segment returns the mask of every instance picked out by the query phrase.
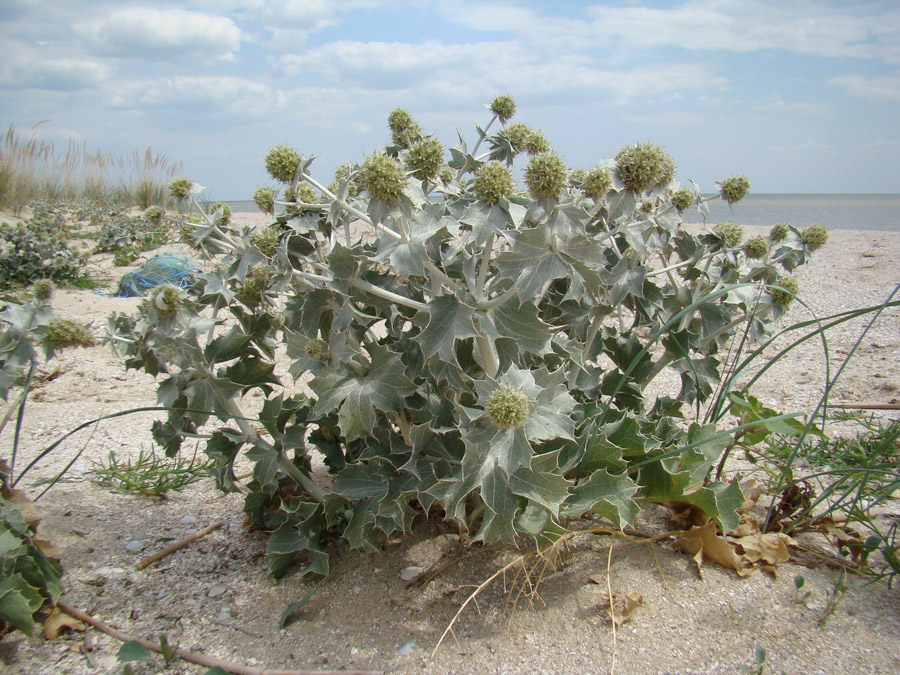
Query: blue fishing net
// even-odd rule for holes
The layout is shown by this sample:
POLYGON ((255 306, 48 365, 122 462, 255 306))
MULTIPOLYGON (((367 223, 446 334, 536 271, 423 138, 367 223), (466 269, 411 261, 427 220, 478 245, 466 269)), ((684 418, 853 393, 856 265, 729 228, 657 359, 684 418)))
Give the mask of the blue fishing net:
POLYGON ((121 279, 116 297, 136 297, 145 295, 146 291, 161 284, 169 284, 184 288, 191 286, 195 280, 194 273, 199 271, 189 260, 183 257, 174 255, 157 255, 147 261, 141 269, 125 274, 121 279))

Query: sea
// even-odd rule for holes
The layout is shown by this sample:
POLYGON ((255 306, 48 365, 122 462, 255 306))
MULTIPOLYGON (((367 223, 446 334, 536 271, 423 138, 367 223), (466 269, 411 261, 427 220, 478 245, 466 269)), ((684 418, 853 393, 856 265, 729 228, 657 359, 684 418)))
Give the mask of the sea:
MULTIPOLYGON (((839 229, 900 232, 900 194, 751 194, 732 206, 719 199, 706 203, 709 211, 708 222, 730 221, 745 225, 771 226, 777 223, 785 223, 799 227, 819 223, 831 229, 839 229)), ((234 213, 258 212, 253 201, 232 201, 228 203, 234 213)), ((694 211, 684 213, 685 222, 703 222, 702 215, 694 211)))

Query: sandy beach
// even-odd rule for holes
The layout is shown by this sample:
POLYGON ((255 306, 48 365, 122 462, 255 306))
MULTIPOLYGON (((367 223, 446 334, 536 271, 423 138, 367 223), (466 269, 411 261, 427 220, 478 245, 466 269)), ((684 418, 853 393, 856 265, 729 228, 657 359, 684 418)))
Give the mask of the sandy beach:
MULTIPOLYGON (((408 588, 400 573, 410 566, 429 568, 457 549, 455 531, 418 520, 413 534, 393 540, 379 555, 339 549, 332 565, 336 570, 283 630, 278 622, 289 603, 300 601, 313 588, 314 580, 273 580, 266 573, 264 536, 245 529, 241 494, 221 495, 208 479, 161 499, 120 494, 89 480, 92 466, 112 453, 123 460, 151 450, 151 412, 105 422, 71 439, 22 481, 30 494, 40 490, 32 482, 55 475, 79 449, 86 449, 64 479, 41 499, 42 535, 63 548, 65 602, 128 634, 154 640, 164 634, 170 644, 261 669, 380 671, 388 673, 735 673, 741 664, 752 665, 755 646, 768 650, 767 671, 795 673, 900 673, 900 591, 876 584, 848 591, 824 627, 817 626, 838 575, 832 566, 783 563, 775 577, 758 571, 745 578, 707 564, 700 579, 694 562, 665 540, 653 544, 617 542, 610 552, 608 538, 583 536, 573 544, 580 554, 544 576, 537 595, 510 606, 511 575, 490 585, 464 613, 432 659, 432 651, 470 591, 513 557, 511 550, 475 547, 426 585, 408 588), (619 597, 640 593, 644 604, 614 633, 603 609, 609 589, 619 597), (197 530, 220 521, 221 528, 141 571, 134 566, 140 559, 197 530), (794 577, 803 574, 811 597, 802 604, 795 600, 794 577)), ((40 368, 55 375, 36 387, 26 409, 18 466, 79 423, 119 410, 156 404, 156 382, 147 374, 127 370, 107 346, 66 351, 40 368)), ((809 264, 796 270, 805 307, 794 302, 783 324, 884 302, 900 282, 900 233, 835 230, 809 264)), ((2 671, 18 675, 122 672, 115 658, 121 643, 93 629, 46 641, 9 633, 0 643, 2 671)), ((833 402, 888 403, 900 400, 900 310, 886 310, 856 351, 834 391, 833 402)), ((771 371, 753 392, 765 403, 785 412, 813 409, 821 395, 826 370, 821 342, 809 341, 771 371)), ((139 300, 110 297, 125 269, 113 267, 110 253, 90 258, 90 271, 110 283, 106 292, 58 290, 51 301, 57 316, 88 322, 100 336, 111 312, 133 312, 139 300)), ((856 320, 828 333, 834 368, 850 352, 866 323, 856 320)), ((637 530, 666 532, 666 511, 651 505, 638 517, 637 530)), ((205 668, 177 660, 166 673, 204 673, 205 668)), ((135 673, 159 672, 158 662, 133 665, 135 673)), ((237 214, 238 223, 262 222, 262 215, 237 214)), ((11 425, 0 439, 3 449, 12 446, 11 425)), ((185 253, 177 244, 161 250, 185 253)))

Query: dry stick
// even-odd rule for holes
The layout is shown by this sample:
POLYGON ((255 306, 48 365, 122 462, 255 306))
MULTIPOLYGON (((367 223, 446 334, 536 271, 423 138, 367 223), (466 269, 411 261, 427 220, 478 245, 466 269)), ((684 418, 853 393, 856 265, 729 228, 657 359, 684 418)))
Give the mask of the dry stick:
POLYGON ((855 404, 851 403, 841 403, 837 404, 830 404, 830 407, 849 409, 860 409, 883 410, 900 410, 900 404, 890 403, 885 404, 875 403, 859 403, 855 404))
MULTIPOLYGON (((236 675, 382 675, 382 671, 286 670, 274 670, 244 666, 213 657, 196 653, 180 648, 175 648, 175 655, 186 661, 211 668, 217 667, 236 675)), ((57 601, 57 607, 74 617, 123 642, 137 642, 148 649, 159 653, 163 653, 160 644, 147 640, 130 636, 115 629, 87 614, 69 606, 62 601, 57 601)))
POLYGON ((613 594, 611 588, 611 563, 612 553, 616 535, 613 535, 610 542, 608 549, 607 584, 607 588, 610 606, 609 612, 611 617, 613 646, 610 670, 610 675, 614 675, 616 662, 617 650, 616 617, 616 613, 613 594))
POLYGON ((217 522, 204 529, 197 532, 182 540, 171 545, 166 548, 143 559, 136 565, 137 569, 141 570, 192 542, 223 526, 224 522, 217 522))

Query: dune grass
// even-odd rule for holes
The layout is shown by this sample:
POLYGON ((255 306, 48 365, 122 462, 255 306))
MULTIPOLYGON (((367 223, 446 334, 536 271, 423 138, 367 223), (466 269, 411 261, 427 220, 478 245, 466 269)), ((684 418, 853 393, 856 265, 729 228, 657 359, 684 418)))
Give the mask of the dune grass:
POLYGON ((88 151, 86 144, 70 141, 64 152, 58 151, 53 142, 40 139, 32 133, 21 134, 11 124, 0 138, 0 208, 11 210, 18 215, 24 206, 34 199, 67 200, 84 200, 94 203, 119 203, 147 208, 152 205, 165 206, 168 182, 182 171, 181 162, 173 162, 149 148, 142 152, 135 150, 130 155, 118 156, 100 151, 88 151))

